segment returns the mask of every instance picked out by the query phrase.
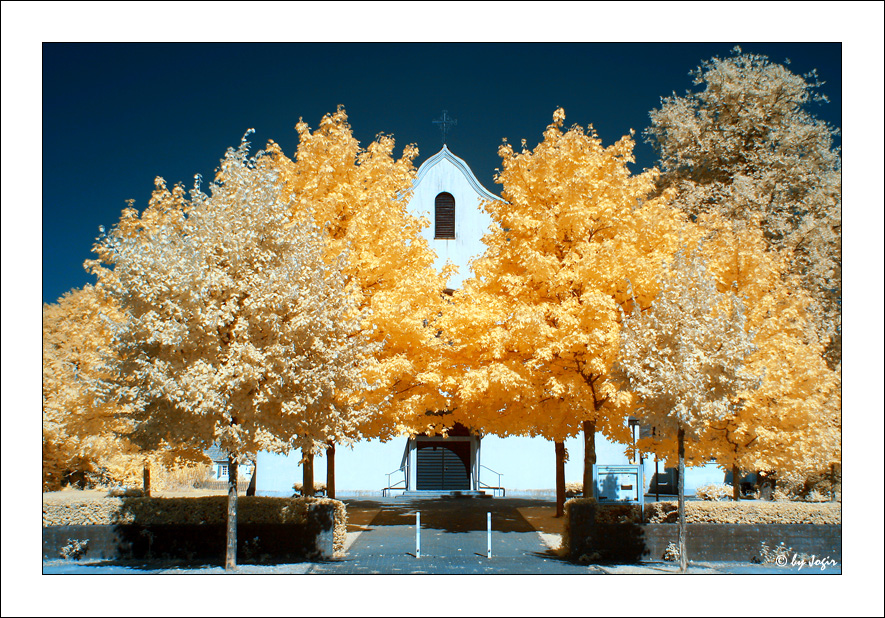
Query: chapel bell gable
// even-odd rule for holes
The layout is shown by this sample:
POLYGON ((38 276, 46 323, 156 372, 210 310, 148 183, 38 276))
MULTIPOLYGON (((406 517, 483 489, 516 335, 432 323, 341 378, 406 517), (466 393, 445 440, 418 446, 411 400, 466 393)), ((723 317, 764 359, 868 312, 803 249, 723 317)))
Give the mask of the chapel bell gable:
POLYGON ((449 278, 447 287, 453 289, 460 288, 463 281, 470 277, 469 261, 483 253, 486 248, 481 239, 491 224, 491 217, 482 207, 482 201, 501 199, 483 187, 465 162, 443 145, 442 149, 423 163, 419 168, 407 209, 414 215, 427 217, 432 224, 422 232, 437 255, 435 266, 440 271, 448 260, 458 266, 458 273, 449 278))

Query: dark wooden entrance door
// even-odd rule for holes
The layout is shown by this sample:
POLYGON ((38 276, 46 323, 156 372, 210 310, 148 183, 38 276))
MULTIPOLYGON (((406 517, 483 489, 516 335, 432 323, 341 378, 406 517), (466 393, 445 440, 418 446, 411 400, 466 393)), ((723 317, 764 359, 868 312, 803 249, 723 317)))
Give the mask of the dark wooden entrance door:
POLYGON ((435 490, 440 491, 463 490, 470 490, 470 442, 462 441, 447 443, 434 442, 424 443, 419 441, 417 447, 417 456, 416 485, 417 490, 435 490))

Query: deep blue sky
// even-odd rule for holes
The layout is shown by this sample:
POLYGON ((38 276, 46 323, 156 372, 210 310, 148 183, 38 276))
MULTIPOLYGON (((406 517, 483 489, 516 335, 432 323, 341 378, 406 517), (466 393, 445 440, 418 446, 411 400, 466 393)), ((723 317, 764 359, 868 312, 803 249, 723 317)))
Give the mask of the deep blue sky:
MULTIPOLYGON (((394 135, 399 155, 404 144, 416 142, 420 151, 417 166, 441 147, 440 130, 431 122, 446 108, 457 121, 447 140, 450 149, 469 163, 480 181, 495 194, 501 189, 493 180, 502 137, 517 145, 522 138, 535 145, 557 106, 565 107, 567 124, 593 124, 606 146, 633 128, 638 133, 648 125, 648 113, 666 95, 691 88, 688 72, 713 55, 728 56, 733 44, 194 44, 43 44, 43 114, 43 302, 53 302, 64 292, 92 281, 81 265, 89 257, 99 226, 112 227, 130 197, 139 209, 146 207, 156 175, 190 187, 196 172, 208 179, 228 147, 236 145, 248 127, 257 129, 251 139, 254 151, 273 138, 291 157, 298 143, 294 125, 301 116, 314 129, 323 115, 344 104, 355 135, 365 146, 380 132, 394 135)), ((841 44, 742 44, 744 51, 764 54, 777 63, 790 58, 792 71, 802 73, 817 68, 831 103, 815 108, 818 115, 841 127, 841 44)), ((637 169, 654 166, 653 150, 639 138, 637 169)))

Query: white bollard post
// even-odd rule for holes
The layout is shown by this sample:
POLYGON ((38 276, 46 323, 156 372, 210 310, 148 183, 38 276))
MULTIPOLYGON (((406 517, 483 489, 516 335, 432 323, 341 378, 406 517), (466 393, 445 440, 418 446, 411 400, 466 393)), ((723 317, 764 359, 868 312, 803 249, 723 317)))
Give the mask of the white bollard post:
POLYGON ((416 557, 419 558, 421 557, 420 542, 420 512, 416 512, 416 557))
POLYGON ((491 559, 491 514, 489 511, 487 514, 487 557, 491 559))

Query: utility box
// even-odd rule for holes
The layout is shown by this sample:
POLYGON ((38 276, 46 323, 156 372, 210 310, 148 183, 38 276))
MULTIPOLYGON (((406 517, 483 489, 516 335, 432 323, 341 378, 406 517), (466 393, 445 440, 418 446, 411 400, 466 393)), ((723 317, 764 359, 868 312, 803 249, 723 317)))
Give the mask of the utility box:
POLYGON ((594 490, 594 497, 598 503, 642 503, 642 498, 644 491, 644 479, 641 465, 629 464, 619 465, 593 465, 593 472, 595 481, 594 490))

